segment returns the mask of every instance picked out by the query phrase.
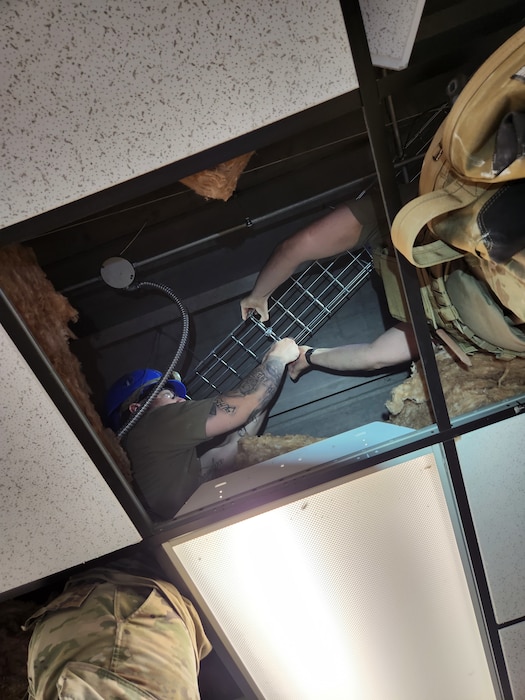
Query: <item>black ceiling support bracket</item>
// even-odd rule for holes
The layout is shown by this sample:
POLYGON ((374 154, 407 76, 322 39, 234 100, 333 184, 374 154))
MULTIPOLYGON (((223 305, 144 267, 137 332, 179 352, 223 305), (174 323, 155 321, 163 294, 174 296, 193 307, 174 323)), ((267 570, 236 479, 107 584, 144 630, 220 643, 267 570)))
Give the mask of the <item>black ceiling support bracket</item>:
MULTIPOLYGON (((378 91, 376 71, 372 63, 362 16, 358 0, 341 0, 341 6, 348 36, 359 86, 364 116, 384 207, 390 225, 402 204, 395 176, 392 154, 390 150, 386 132, 383 105, 378 91)), ((427 324, 421 297, 417 272, 405 259, 396 253, 400 274, 412 323, 414 330, 436 424, 440 430, 447 430, 450 426, 450 420, 438 372, 432 341, 427 324)))
POLYGON ((48 234, 86 218, 94 217, 113 207, 124 206, 128 201, 157 191, 162 188, 171 187, 185 177, 216 166, 221 163, 250 151, 261 149, 268 145, 320 124, 335 114, 342 115, 359 108, 359 99, 355 90, 266 125, 154 170, 134 177, 63 205, 9 225, 0 230, 2 244, 23 243, 48 234))
MULTIPOLYGON (((438 371, 431 338, 425 316, 416 269, 401 255, 395 251, 408 309, 414 330, 431 403, 446 459, 452 487, 467 544, 476 587, 480 600, 494 661, 498 675, 499 690, 505 699, 512 697, 509 679, 507 673, 486 577, 461 470, 459 458, 454 441, 446 439, 451 423, 438 371)), ((386 132, 384 114, 376 73, 371 58, 362 16, 358 0, 340 0, 358 81, 364 116, 384 207, 390 225, 402 205, 400 193, 396 183, 395 172, 386 132)))
POLYGON ((485 631, 490 641, 490 649, 485 649, 486 655, 491 656, 497 671, 497 678, 495 678, 491 668, 491 673, 494 682, 498 684, 502 697, 506 700, 513 700, 513 696, 500 638, 498 626, 483 562, 482 554, 475 527, 455 440, 448 439, 442 441, 442 446, 448 468, 448 473, 457 509, 461 515, 461 523, 468 546, 468 553, 472 569, 475 574, 475 587, 480 600, 483 611, 485 631))

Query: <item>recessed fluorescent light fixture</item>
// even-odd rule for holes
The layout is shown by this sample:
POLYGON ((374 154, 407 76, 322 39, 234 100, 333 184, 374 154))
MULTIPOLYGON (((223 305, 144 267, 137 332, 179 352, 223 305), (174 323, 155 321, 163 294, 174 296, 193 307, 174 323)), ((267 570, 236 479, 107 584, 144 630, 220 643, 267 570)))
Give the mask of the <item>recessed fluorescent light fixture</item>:
MULTIPOLYGON (((231 656, 253 698, 301 700, 386 700, 466 700, 497 700, 487 641, 476 600, 461 538, 457 538, 458 522, 451 504, 440 448, 428 448, 363 470, 201 528, 167 541, 163 547, 184 585, 195 600, 203 616, 231 656)), ((321 450, 322 442, 295 452, 307 455, 309 449, 321 450)), ((350 446, 353 430, 342 436, 350 446)), ((264 471, 266 463, 248 469, 264 471)))

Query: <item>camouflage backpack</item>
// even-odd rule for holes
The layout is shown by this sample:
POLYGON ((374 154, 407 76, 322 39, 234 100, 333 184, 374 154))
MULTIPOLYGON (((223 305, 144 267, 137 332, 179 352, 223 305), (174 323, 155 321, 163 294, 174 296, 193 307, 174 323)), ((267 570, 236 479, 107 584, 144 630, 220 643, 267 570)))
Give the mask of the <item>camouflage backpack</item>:
POLYGON ((445 329, 467 354, 481 349, 503 358, 525 355, 525 334, 520 326, 525 323, 525 228, 523 224, 525 203, 525 29, 521 29, 501 46, 478 70, 465 86, 435 135, 424 159, 419 185, 420 195, 402 207, 392 223, 392 243, 418 270, 425 312, 433 328, 445 329))

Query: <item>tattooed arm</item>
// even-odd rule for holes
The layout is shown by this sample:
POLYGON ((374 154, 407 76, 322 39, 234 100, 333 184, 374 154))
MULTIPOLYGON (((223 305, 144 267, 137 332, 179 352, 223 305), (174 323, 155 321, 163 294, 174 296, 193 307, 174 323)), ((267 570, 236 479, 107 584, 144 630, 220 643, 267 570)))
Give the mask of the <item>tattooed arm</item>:
POLYGON ((287 364, 297 359, 299 355, 299 350, 294 340, 286 338, 275 343, 266 354, 261 363, 236 387, 230 391, 217 397, 214 402, 206 423, 206 435, 210 438, 233 431, 261 418, 278 389, 287 364))

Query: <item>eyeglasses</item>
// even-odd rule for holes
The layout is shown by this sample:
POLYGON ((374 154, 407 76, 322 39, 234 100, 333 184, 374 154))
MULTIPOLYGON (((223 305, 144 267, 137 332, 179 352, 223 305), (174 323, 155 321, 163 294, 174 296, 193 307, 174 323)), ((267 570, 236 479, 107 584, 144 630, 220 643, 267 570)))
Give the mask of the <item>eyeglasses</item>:
POLYGON ((166 389, 162 389, 159 393, 156 398, 174 399, 177 395, 173 391, 166 389))
MULTIPOLYGON (((164 389, 159 392, 156 398, 174 399, 177 396, 174 391, 168 389, 164 389)), ((137 401, 141 402, 145 399, 151 394, 153 390, 149 387, 144 390, 137 400, 137 401)))

